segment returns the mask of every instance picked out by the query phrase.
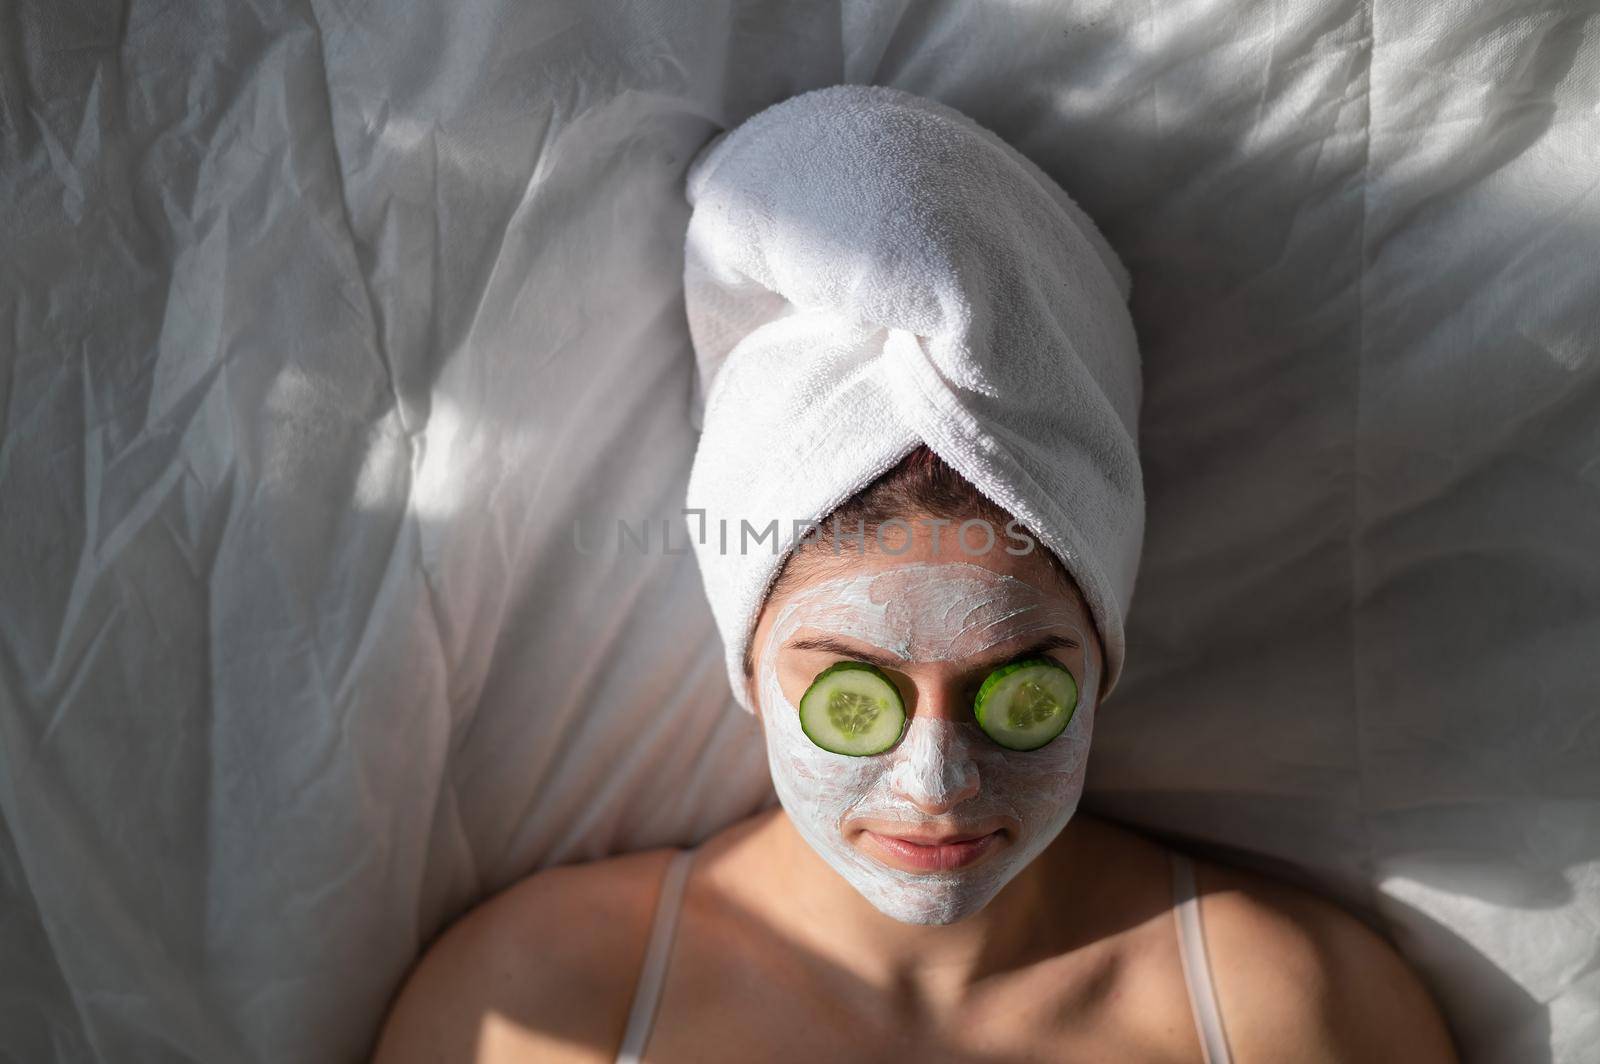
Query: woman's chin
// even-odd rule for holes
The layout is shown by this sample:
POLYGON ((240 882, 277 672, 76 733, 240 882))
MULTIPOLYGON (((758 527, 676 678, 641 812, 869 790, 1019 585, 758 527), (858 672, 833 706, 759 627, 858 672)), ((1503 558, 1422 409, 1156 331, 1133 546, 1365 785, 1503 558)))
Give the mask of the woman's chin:
POLYGON ((874 884, 859 891, 882 914, 902 923, 929 926, 953 924, 982 910, 992 898, 997 888, 971 883, 933 883, 926 880, 913 886, 894 883, 874 884))

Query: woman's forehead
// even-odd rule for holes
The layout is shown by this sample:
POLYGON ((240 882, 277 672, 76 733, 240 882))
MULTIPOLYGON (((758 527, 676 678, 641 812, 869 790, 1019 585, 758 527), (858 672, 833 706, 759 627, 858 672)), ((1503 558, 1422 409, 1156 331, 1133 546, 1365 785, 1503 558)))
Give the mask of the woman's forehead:
POLYGON ((829 577, 799 588, 779 604, 771 635, 775 648, 802 630, 841 636, 888 650, 906 660, 951 660, 976 656, 1000 644, 1050 630, 1083 631, 1088 622, 1079 599, 1060 590, 1052 580, 1042 587, 1035 582, 968 562, 914 562, 871 571, 829 577))

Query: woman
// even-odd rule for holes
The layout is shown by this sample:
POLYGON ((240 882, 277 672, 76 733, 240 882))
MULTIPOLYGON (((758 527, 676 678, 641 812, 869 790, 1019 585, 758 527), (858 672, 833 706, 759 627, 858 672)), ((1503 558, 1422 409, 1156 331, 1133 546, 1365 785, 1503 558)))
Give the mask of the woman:
POLYGON ((657 1061, 1112 1060, 1221 1061, 1296 1061, 1453 1061, 1445 1029, 1425 990, 1395 952, 1357 920, 1306 894, 1205 860, 1186 865, 1162 845, 1075 810, 1094 709, 1081 701, 1065 731, 1037 750, 1008 752, 983 733, 972 716, 975 691, 1000 664, 1042 656, 1068 669, 1086 690, 1103 665, 1103 651, 1078 589, 1049 553, 968 552, 948 530, 976 517, 1002 528, 1008 520, 928 450, 920 449, 835 514, 844 529, 904 518, 913 531, 861 556, 810 548, 793 555, 761 612, 751 673, 761 683, 760 714, 783 804, 713 835, 675 868, 676 850, 658 850, 538 873, 493 899, 452 927, 423 959, 398 999, 377 1052, 377 1062, 617 1061, 627 1031, 631 1049, 657 1061), (829 756, 798 733, 796 708, 812 678, 838 661, 882 661, 911 717, 907 733, 866 780, 810 777, 808 769, 829 756), (850 581, 894 589, 901 618, 842 607, 850 581), (1177 907, 1193 892, 1201 934, 1187 942, 1177 907), (920 652, 900 660, 891 645, 909 635, 920 652), (951 624, 950 601, 980 607, 951 624))
POLYGON ((1136 442, 1140 382, 1125 270, 1098 230, 1055 183, 997 137, 948 107, 892 90, 840 85, 772 106, 711 144, 691 166, 686 304, 703 386, 704 425, 687 492, 696 552, 737 700, 759 718, 780 806, 727 828, 690 851, 654 851, 538 873, 467 915, 429 950, 398 997, 376 1053, 381 1064, 429 1061, 774 1060, 1451 1061, 1451 1044, 1429 996, 1391 948, 1354 919, 1303 893, 1169 849, 1077 811, 1094 720, 1119 679, 1145 512, 1136 442), (784 528, 777 514, 828 514, 820 524, 784 528), (772 550, 745 550, 750 529, 772 550))

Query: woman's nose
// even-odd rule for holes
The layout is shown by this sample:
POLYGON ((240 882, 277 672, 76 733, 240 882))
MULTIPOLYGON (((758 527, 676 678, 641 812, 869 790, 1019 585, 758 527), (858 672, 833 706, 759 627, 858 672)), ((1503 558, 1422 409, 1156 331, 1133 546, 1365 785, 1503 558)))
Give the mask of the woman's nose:
POLYGON ((969 751, 959 723, 949 719, 914 715, 899 749, 900 756, 892 772, 890 782, 895 793, 928 815, 938 815, 949 811, 979 792, 979 772, 969 751))

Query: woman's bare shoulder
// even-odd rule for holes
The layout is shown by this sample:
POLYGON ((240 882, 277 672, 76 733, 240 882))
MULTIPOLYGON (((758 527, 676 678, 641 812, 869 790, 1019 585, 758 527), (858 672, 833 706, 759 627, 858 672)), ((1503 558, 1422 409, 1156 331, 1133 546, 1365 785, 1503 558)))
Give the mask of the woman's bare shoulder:
POLYGON ((443 1061, 500 1064, 517 1061, 599 1061, 613 1058, 622 1032, 667 862, 676 850, 658 849, 540 871, 501 891, 458 919, 422 955, 394 1000, 374 1054, 374 1064, 418 1064, 443 1061))
POLYGON ((1308 892, 1241 869, 1200 861, 1196 869, 1207 948, 1220 1010, 1232 1049, 1239 1059, 1353 1060, 1431 1064, 1457 1060, 1440 1012, 1420 978, 1387 941, 1350 913, 1308 892))

